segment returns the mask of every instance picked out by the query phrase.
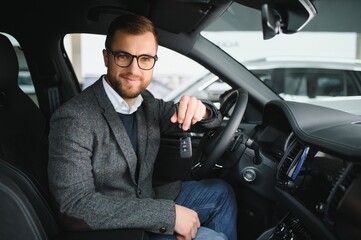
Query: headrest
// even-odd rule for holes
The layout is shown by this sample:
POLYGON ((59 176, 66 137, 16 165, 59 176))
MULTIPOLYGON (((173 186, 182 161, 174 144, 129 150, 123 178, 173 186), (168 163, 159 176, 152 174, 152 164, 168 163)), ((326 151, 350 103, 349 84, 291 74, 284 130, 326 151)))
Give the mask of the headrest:
POLYGON ((19 67, 17 56, 13 46, 10 41, 7 37, 1 34, 0 35, 0 91, 4 90, 12 86, 17 86, 17 81, 18 77, 19 67))

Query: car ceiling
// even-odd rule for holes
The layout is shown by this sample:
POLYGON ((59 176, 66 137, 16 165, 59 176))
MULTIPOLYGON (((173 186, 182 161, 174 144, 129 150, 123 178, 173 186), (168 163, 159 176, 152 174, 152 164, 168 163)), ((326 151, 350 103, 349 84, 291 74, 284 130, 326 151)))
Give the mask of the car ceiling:
POLYGON ((182 32, 191 34, 193 32, 201 30, 204 25, 204 19, 212 19, 212 16, 221 14, 231 2, 227 0, 154 0, 150 1, 144 0, 100 0, 78 1, 65 0, 59 1, 33 0, 27 1, 17 1, 9 2, 8 8, 0 8, 0 30, 11 32, 12 29, 1 28, 1 22, 12 22, 12 26, 17 27, 22 26, 24 31, 28 29, 33 32, 37 29, 42 32, 61 34, 72 32, 84 32, 100 33, 104 34, 110 21, 116 16, 124 13, 131 12, 149 17, 155 23, 156 27, 176 34, 182 32))

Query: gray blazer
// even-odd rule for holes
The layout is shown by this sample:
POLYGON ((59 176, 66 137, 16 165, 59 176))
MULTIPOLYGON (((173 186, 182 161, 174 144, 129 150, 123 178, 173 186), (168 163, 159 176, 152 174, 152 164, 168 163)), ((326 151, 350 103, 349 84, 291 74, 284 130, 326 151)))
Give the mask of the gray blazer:
MULTIPOLYGON (((169 119, 174 112, 174 103, 155 99, 148 91, 142 94, 144 101, 137 111, 136 116, 138 135, 138 153, 136 154, 122 122, 106 94, 100 78, 96 83, 86 89, 81 93, 61 106, 53 115, 50 122, 49 146, 49 162, 48 167, 50 191, 54 198, 63 218, 72 220, 64 225, 75 225, 73 220, 81 220, 83 226, 95 229, 139 228, 154 232, 165 231, 165 233, 173 233, 175 222, 175 205, 174 200, 179 192, 181 185, 179 181, 170 183, 155 190, 152 186, 153 169, 159 147, 161 134, 178 129, 177 125, 171 123, 169 119), (136 163, 140 164, 139 179, 135 179, 136 163)), ((214 112, 212 120, 204 121, 194 125, 196 131, 217 127, 220 123, 219 112, 214 112)), ((75 230, 81 225, 69 227, 75 230)))

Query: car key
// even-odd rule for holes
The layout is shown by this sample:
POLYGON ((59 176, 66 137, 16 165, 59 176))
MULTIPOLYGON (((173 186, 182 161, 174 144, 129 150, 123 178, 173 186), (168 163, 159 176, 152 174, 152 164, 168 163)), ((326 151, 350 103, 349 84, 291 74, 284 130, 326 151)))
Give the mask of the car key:
POLYGON ((186 132, 186 136, 180 138, 180 158, 191 158, 192 156, 192 148, 191 137, 186 132))
MULTIPOLYGON (((191 158, 192 156, 192 144, 190 134, 187 132, 185 132, 185 136, 180 138, 180 158, 191 158)), ((178 113, 179 102, 176 105, 175 103, 176 112, 178 113)), ((180 128, 182 129, 182 125, 180 122, 179 127, 180 128)))

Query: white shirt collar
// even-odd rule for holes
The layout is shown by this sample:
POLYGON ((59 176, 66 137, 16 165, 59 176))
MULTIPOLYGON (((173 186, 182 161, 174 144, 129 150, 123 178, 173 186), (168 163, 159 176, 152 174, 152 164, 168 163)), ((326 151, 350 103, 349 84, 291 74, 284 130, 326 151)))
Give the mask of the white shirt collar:
POLYGON ((105 79, 105 76, 103 76, 102 80, 105 91, 113 106, 116 112, 123 114, 131 114, 135 112, 142 103, 143 99, 141 95, 137 96, 134 103, 132 107, 130 109, 129 107, 125 100, 111 87, 105 79))

